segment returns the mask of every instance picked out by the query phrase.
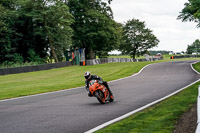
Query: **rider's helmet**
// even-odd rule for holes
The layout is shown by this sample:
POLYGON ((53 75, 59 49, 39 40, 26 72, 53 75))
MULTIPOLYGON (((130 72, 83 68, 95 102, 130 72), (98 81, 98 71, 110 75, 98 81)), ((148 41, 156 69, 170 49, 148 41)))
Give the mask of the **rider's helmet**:
POLYGON ((91 74, 88 70, 87 73, 86 71, 84 75, 85 79, 90 79, 91 75, 91 74))

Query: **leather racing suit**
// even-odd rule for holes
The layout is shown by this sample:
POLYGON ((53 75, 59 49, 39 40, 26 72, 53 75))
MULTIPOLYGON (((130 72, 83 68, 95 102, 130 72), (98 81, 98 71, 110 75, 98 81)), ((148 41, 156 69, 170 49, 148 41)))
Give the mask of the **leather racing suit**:
POLYGON ((104 85, 108 90, 111 95, 112 95, 112 93, 109 87, 107 82, 106 81, 102 81, 104 80, 100 77, 96 75, 91 75, 91 77, 90 78, 85 80, 85 83, 86 89, 89 93, 88 96, 92 96, 91 92, 89 90, 89 82, 92 80, 96 80, 101 81, 99 83, 104 85))

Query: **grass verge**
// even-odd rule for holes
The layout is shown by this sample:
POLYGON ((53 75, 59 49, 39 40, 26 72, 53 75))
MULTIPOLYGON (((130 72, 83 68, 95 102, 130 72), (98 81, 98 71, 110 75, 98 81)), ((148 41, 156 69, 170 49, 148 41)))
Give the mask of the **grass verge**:
MULTIPOLYGON (((184 112, 188 111, 197 100, 198 90, 198 85, 200 85, 200 82, 197 83, 187 88, 181 92, 155 105, 135 114, 121 121, 107 127, 99 131, 96 132, 99 133, 118 133, 116 132, 125 133, 172 133, 175 127, 176 123, 176 122, 184 112)), ((199 72, 200 72, 200 63, 198 63, 193 65, 194 68, 199 72)))
POLYGON ((137 72, 146 65, 155 62, 145 62, 135 63, 130 62, 128 63, 113 63, 103 64, 92 66, 78 66, 68 67, 56 69, 35 72, 16 74, 10 75, 0 76, 0 99, 14 98, 17 97, 30 95, 60 90, 72 88, 77 87, 84 86, 85 80, 83 76, 83 75, 85 71, 89 71, 92 73, 102 77, 104 80, 109 81, 129 76, 137 72))

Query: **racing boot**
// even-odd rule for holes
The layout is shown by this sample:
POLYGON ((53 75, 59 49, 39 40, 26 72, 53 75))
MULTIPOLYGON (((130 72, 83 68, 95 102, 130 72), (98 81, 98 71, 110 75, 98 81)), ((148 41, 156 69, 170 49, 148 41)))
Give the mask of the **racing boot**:
POLYGON ((107 86, 108 92, 109 90, 110 98, 113 99, 114 99, 114 97, 112 91, 111 91, 109 86, 107 86))
POLYGON ((110 94, 110 98, 113 99, 114 99, 113 93, 112 92, 109 86, 108 85, 108 84, 105 80, 103 83, 108 90, 110 94))

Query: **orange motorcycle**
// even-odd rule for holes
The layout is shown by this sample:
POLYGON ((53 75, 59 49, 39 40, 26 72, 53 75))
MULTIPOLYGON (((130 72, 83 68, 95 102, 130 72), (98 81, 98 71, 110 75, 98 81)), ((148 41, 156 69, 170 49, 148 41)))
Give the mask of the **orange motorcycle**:
POLYGON ((113 102, 114 98, 115 97, 111 98, 110 95, 110 94, 107 88, 103 85, 98 83, 98 80, 91 80, 89 84, 89 90, 93 96, 95 96, 97 99, 101 104, 105 104, 107 101, 112 102, 113 102))

